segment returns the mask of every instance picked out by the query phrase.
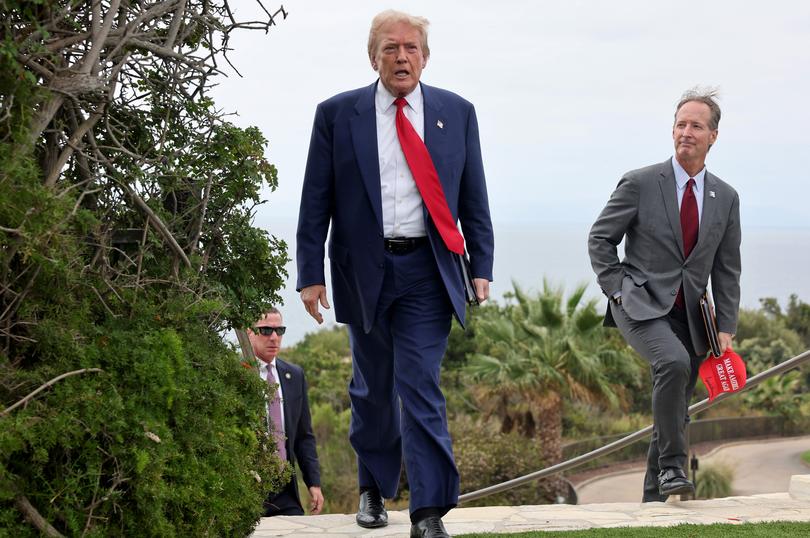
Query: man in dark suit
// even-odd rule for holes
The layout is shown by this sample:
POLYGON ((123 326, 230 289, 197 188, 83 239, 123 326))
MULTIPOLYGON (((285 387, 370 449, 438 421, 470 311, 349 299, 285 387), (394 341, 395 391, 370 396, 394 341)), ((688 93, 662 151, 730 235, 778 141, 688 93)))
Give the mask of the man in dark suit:
POLYGON ((413 536, 448 536, 440 518, 457 503, 459 481, 447 425, 444 397, 439 386, 440 364, 445 351, 453 313, 462 324, 465 316, 465 299, 460 268, 427 209, 400 142, 396 117, 403 113, 429 154, 456 232, 456 219, 461 221, 478 299, 487 299, 492 272, 494 244, 475 111, 469 102, 450 92, 419 83, 428 58, 427 19, 389 10, 378 15, 372 22, 368 48, 372 68, 379 73, 379 80, 368 86, 336 95, 317 106, 303 188, 297 236, 298 288, 307 311, 319 322, 323 322, 319 307, 329 308, 324 275, 324 244, 331 224, 328 253, 331 261, 332 291, 337 321, 348 324, 353 360, 353 375, 349 389, 352 405, 350 440, 358 457, 360 500, 357 523, 366 528, 388 524, 383 500, 396 494, 403 457, 408 478, 413 536))
POLYGON ((675 156, 665 162, 626 173, 592 227, 589 238, 589 254, 599 285, 610 300, 604 324, 618 327, 627 342, 650 363, 653 385, 652 404, 654 430, 649 449, 642 501, 665 501, 669 495, 695 492, 684 471, 687 455, 685 432, 688 406, 697 380, 699 366, 708 351, 707 336, 700 313, 699 299, 711 278, 721 349, 730 347, 737 325, 740 291, 740 242, 739 197, 733 188, 705 169, 705 157, 718 136, 720 110, 711 91, 692 90, 684 94, 676 109, 673 132, 675 156), (625 258, 620 261, 617 256, 617 246, 624 239, 625 258))
POLYGON ((320 485, 319 464, 316 449, 316 442, 312 429, 306 382, 303 370, 298 366, 277 358, 283 335, 287 328, 283 326, 281 313, 273 307, 247 332, 255 355, 259 360, 259 374, 270 386, 275 398, 268 401, 267 409, 268 425, 276 440, 280 458, 288 460, 294 475, 281 491, 270 493, 264 504, 264 516, 289 515, 304 515, 295 474, 296 462, 309 491, 311 515, 320 513, 323 507, 324 499, 320 485))

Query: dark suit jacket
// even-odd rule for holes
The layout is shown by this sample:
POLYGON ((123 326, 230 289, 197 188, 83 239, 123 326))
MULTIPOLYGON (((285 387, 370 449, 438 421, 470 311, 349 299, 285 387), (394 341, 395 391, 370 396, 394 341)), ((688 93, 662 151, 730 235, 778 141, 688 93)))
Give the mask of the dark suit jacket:
MULTIPOLYGON (((276 357, 276 363, 283 396, 284 419, 286 436, 286 448, 289 460, 294 470, 296 461, 301 472, 303 480, 307 487, 320 486, 320 476, 315 437, 312 430, 311 417, 307 393, 307 385, 302 368, 276 357)), ((300 504, 300 495, 297 488, 297 482, 293 477, 293 485, 300 504)))
MULTIPOLYGON (((328 252, 331 263, 333 301, 337 321, 362 326, 368 332, 373 324, 384 273, 384 247, 380 177, 376 135, 375 84, 340 94, 318 105, 315 117, 304 181, 297 233, 297 289, 324 283, 324 246, 331 221, 328 252)), ((424 140, 437 171, 453 217, 460 220, 474 277, 492 279, 494 242, 475 112, 472 104, 450 92, 422 84, 424 103, 424 140)), ((459 321, 464 323, 465 305, 460 268, 444 244, 425 209, 426 230, 441 276, 459 321)))
MULTIPOLYGON (((634 320, 646 320, 664 316, 672 309, 679 287, 683 285, 688 324, 695 352, 704 356, 708 350, 707 338, 699 308, 699 297, 706 288, 710 275, 716 310, 718 331, 736 333, 740 293, 740 248, 741 236, 738 195, 732 187, 707 171, 703 191, 703 207, 697 243, 687 259, 683 255, 683 241, 674 172, 671 159, 663 163, 632 171, 624 175, 591 230, 588 243, 591 262, 602 290, 609 296, 621 289, 623 309, 634 320), (625 258, 620 261, 617 256, 617 245, 625 238, 625 258)), ((605 325, 614 325, 608 308, 605 325)))

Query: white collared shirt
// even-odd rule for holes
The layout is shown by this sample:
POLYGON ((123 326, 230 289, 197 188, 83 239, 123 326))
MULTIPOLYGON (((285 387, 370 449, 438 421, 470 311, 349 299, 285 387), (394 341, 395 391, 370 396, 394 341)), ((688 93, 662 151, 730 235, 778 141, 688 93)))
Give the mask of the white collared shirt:
MULTIPOLYGON (((395 98, 378 80, 375 99, 377 137, 381 190, 381 194, 384 237, 422 237, 426 235, 423 211, 423 202, 400 145, 397 134, 395 121, 397 108, 394 104, 395 98)), ((410 121, 420 138, 424 141, 424 111, 421 87, 418 83, 413 92, 405 97, 408 103, 404 110, 405 117, 410 121)))
MULTIPOLYGON (((275 359, 269 364, 261 360, 258 360, 259 364, 259 374, 262 380, 266 383, 268 378, 268 369, 272 369, 274 377, 277 381, 277 391, 276 393, 281 403, 281 415, 282 425, 276 425, 276 427, 280 429, 282 433, 286 434, 284 422, 285 417, 284 412, 284 402, 280 379, 275 359)), ((267 408, 267 413, 268 427, 270 426, 269 403, 268 401, 267 408)))
POLYGON ((676 190, 679 209, 681 206, 686 186, 690 177, 694 178, 695 182, 693 189, 697 203, 698 213, 698 223, 700 223, 702 216, 703 197, 704 191, 706 169, 704 165, 704 168, 694 176, 690 176, 678 162, 676 158, 672 156, 672 163, 676 181, 676 190))

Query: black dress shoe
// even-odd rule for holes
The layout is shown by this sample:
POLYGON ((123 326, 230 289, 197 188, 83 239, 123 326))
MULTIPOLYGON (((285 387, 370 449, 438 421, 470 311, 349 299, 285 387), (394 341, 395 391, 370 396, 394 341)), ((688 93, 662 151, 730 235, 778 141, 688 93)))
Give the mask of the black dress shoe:
POLYGON ((374 528, 387 526, 388 520, 388 516, 384 506, 384 501, 379 491, 375 489, 363 491, 360 495, 360 499, 359 508, 356 517, 356 521, 359 526, 366 528, 374 528))
POLYGON ((450 538, 450 536, 443 524, 440 517, 436 516, 430 516, 419 521, 411 526, 410 535, 411 538, 450 538))
POLYGON ((694 484, 688 480, 686 476, 682 470, 678 468, 665 468, 658 474, 659 491, 660 495, 695 494, 695 489, 694 484))

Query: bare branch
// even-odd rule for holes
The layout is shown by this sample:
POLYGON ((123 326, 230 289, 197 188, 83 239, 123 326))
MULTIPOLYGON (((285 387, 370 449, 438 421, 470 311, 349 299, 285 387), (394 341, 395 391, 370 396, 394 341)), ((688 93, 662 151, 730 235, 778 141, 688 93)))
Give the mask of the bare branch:
POLYGON ((110 0, 107 13, 100 27, 96 27, 98 19, 100 16, 100 7, 97 13, 95 7, 100 6, 100 2, 94 2, 93 25, 92 34, 92 47, 79 66, 78 72, 84 74, 98 73, 99 67, 99 59, 102 49, 105 47, 107 39, 120 4, 120 0, 110 0))
POLYGON ((164 44, 166 48, 173 49, 184 15, 186 4, 186 0, 181 0, 176 10, 172 21, 164 44))
POLYGON ((91 114, 71 136, 53 167, 51 169, 45 181, 45 186, 49 188, 53 187, 61 173, 62 169, 87 132, 94 127, 103 114, 99 112, 91 114))
POLYGON ((56 383, 66 378, 81 374, 93 372, 103 372, 103 370, 98 368, 86 368, 64 373, 52 379, 39 387, 14 404, 2 411, 0 411, 0 417, 6 416, 15 409, 25 404, 42 391, 52 386, 56 383))
POLYGON ((160 218, 136 192, 123 182, 118 182, 135 202, 137 206, 150 220, 160 234, 168 244, 171 249, 183 262, 187 267, 191 267, 191 262, 170 231, 160 218))
POLYGON ((17 508, 24 516, 27 521, 32 524, 35 528, 49 537, 58 538, 64 538, 64 536, 60 533, 46 520, 42 516, 23 494, 15 499, 15 505, 17 508))

